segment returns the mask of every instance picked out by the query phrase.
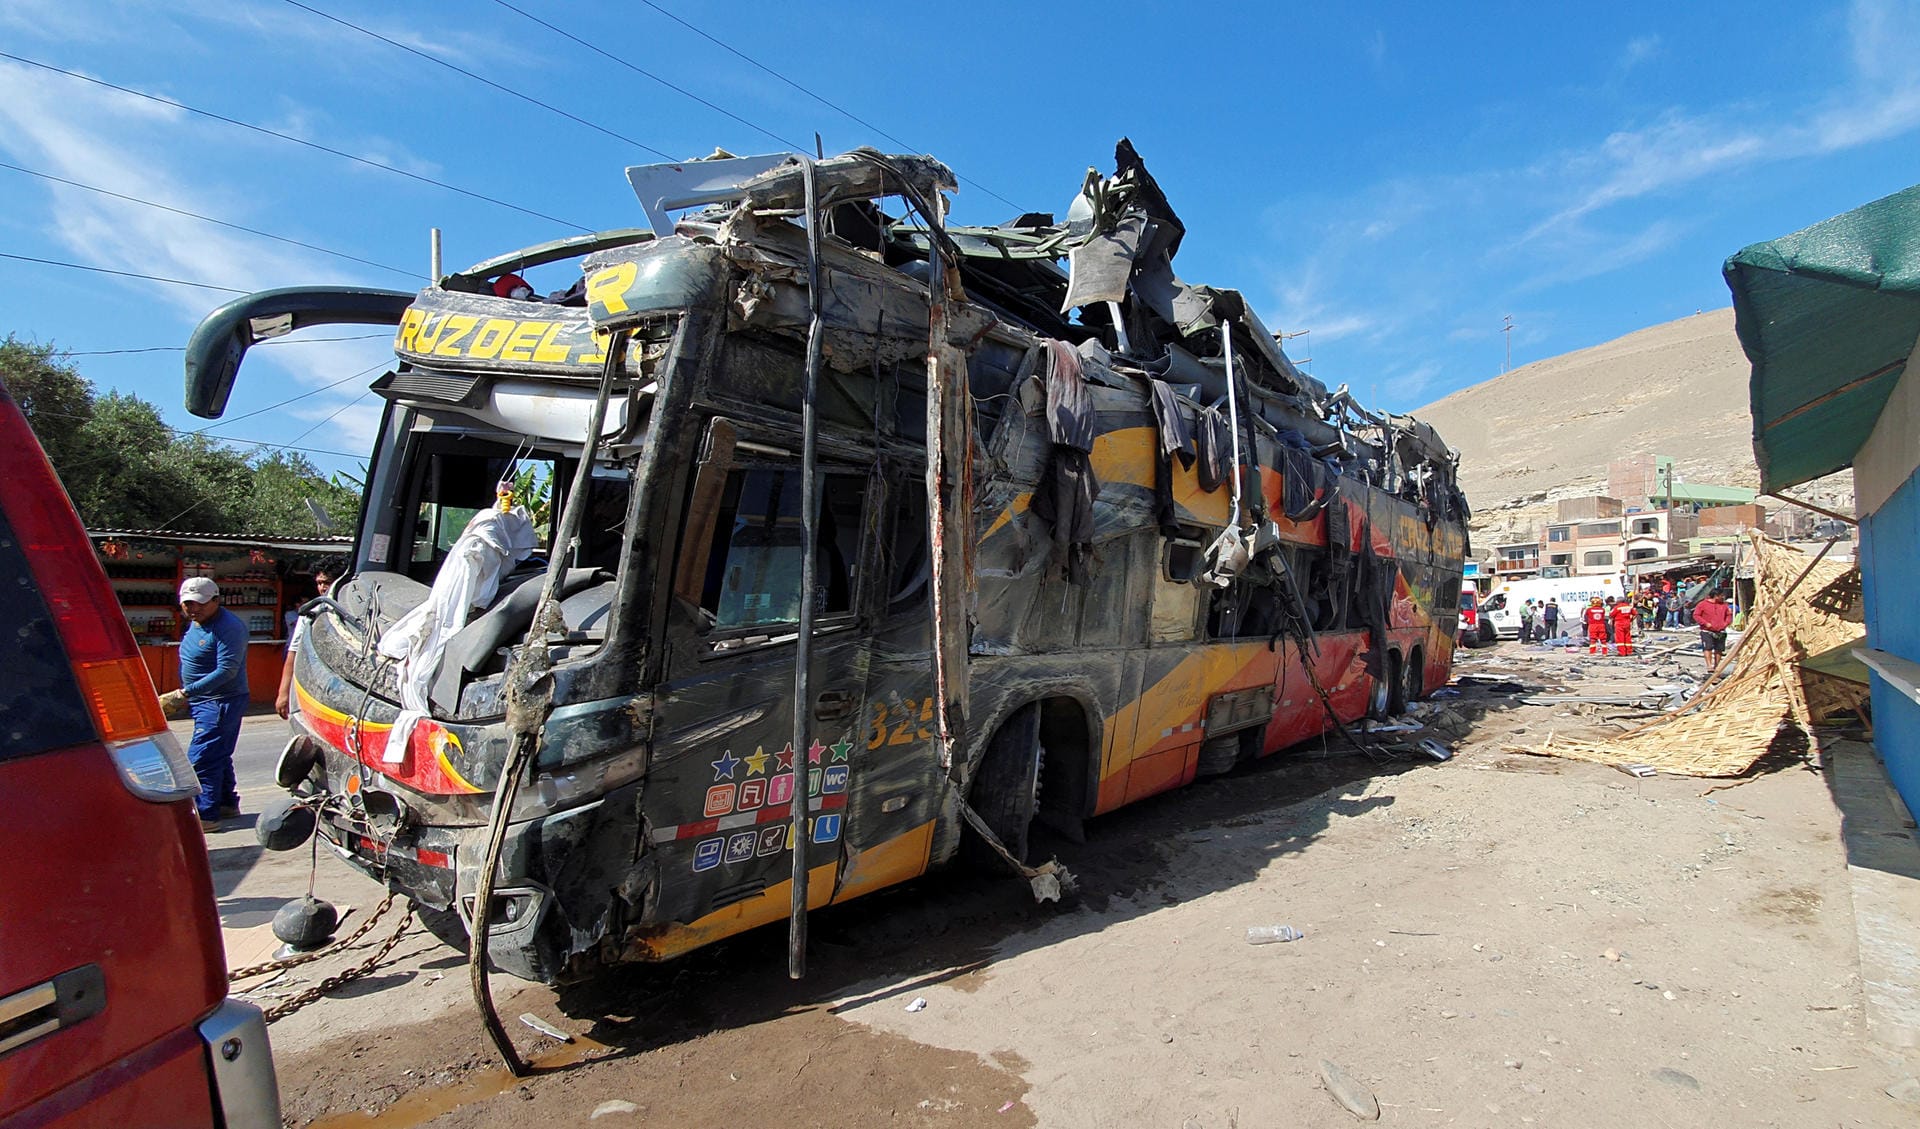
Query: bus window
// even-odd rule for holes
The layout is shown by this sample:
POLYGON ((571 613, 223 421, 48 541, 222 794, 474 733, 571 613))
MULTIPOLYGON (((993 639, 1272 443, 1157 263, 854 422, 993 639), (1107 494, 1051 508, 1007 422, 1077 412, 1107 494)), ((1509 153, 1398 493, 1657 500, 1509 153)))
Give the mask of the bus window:
MULTIPOLYGON (((495 503, 497 485, 517 468, 524 481, 551 485, 560 466, 553 457, 523 452, 516 465, 512 449, 481 441, 453 442, 475 450, 430 450, 420 464, 413 516, 412 542, 404 555, 410 577, 430 585, 452 547, 475 514, 495 503)), ((549 544, 552 514, 542 501, 530 498, 520 500, 532 510, 539 544, 549 544)))
POLYGON ((911 483, 896 490, 895 521, 887 565, 890 578, 887 611, 893 613, 922 606, 927 601, 932 563, 927 553, 926 502, 924 491, 911 483))
MULTIPOLYGON (((800 476, 795 469, 762 467, 730 471, 715 527, 701 603, 716 631, 734 631, 795 623, 798 619, 801 575, 800 476)), ((844 474, 823 474, 818 531, 818 594, 815 614, 830 616, 851 612, 864 496, 864 476, 844 474)))

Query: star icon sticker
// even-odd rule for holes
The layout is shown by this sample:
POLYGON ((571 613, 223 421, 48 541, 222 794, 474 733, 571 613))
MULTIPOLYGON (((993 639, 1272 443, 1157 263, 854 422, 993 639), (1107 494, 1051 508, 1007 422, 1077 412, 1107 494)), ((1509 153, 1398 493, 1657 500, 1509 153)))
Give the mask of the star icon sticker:
POLYGON ((821 763, 822 755, 826 750, 827 747, 815 739, 812 743, 808 753, 809 757, 809 764, 817 764, 821 763))
POLYGON ((768 761, 773 758, 765 752, 763 747, 756 747, 755 752, 742 759, 750 776, 764 774, 768 761))
POLYGON ((732 779, 736 770, 742 762, 728 751, 724 752, 722 757, 710 763, 714 770, 714 780, 732 779))
POLYGON ((844 736, 830 747, 832 753, 831 760, 835 762, 846 762, 853 744, 844 736))
POLYGON ((793 767, 794 750, 790 741, 784 748, 775 754, 777 771, 791 771, 793 767))

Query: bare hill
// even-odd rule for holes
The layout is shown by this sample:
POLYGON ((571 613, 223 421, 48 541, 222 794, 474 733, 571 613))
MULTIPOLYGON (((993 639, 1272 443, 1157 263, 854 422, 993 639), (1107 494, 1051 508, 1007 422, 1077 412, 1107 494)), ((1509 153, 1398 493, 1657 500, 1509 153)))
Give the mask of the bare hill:
POLYGON ((1674 455, 1681 480, 1728 485, 1757 486, 1747 394, 1749 367, 1734 331, 1730 307, 1647 328, 1590 348, 1538 361, 1452 394, 1413 413, 1433 424, 1448 443, 1462 451, 1461 481, 1475 512, 1476 547, 1516 534, 1523 537, 1548 516, 1556 499, 1604 492, 1608 461, 1633 454, 1674 455))

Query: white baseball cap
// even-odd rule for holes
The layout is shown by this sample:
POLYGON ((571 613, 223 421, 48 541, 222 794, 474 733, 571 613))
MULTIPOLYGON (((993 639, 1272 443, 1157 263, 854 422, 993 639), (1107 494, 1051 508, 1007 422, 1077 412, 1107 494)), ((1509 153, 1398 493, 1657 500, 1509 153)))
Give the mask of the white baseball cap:
POLYGON ((179 600, 183 603, 189 602, 204 603, 212 601, 220 596, 219 588, 212 579, 205 577, 191 577, 184 581, 179 590, 179 600))

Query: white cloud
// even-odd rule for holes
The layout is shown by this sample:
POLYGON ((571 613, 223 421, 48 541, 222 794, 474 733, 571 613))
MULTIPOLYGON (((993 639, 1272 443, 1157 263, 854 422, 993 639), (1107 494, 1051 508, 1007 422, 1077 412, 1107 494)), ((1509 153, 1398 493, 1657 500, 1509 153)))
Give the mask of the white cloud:
POLYGON ((1539 169, 1552 181, 1590 185, 1579 196, 1530 227, 1521 243, 1555 232, 1609 206, 1761 164, 1838 151, 1899 136, 1920 127, 1920 69, 1912 65, 1912 46, 1920 41, 1920 4, 1895 0, 1856 0, 1850 11, 1852 81, 1822 102, 1782 121, 1748 120, 1751 112, 1741 105, 1697 114, 1671 108, 1648 125, 1613 132, 1593 149, 1562 154, 1539 169))
MULTIPOLYGON (((135 186, 133 193, 162 204, 243 220, 249 218, 242 202, 188 182, 172 171, 207 128, 177 109, 0 61, 0 148, 24 166, 72 180, 117 189, 135 186)), ((62 185, 46 189, 43 216, 33 217, 43 235, 76 261, 112 269, 201 282, 248 291, 305 281, 340 278, 337 262, 174 214, 62 185)), ((291 376, 298 386, 323 386, 374 363, 387 349, 376 341, 291 343, 257 350, 249 359, 250 381, 266 384, 257 368, 271 366, 291 376)), ((126 288, 148 303, 176 310, 190 325, 228 298, 212 291, 128 279, 99 282, 100 287, 126 288)), ((302 401, 302 407, 323 415, 363 390, 345 385, 302 401)), ((367 447, 373 432, 362 428, 367 447)))
POLYGON ((1263 311, 1262 318, 1275 333, 1296 334, 1306 331, 1312 335, 1304 341, 1317 344, 1376 330, 1378 326, 1375 318, 1360 312, 1338 309, 1323 299, 1318 262, 1310 260, 1302 269, 1286 277, 1273 280, 1278 303, 1269 316, 1263 311))
POLYGON ((1403 403, 1420 399, 1442 371, 1439 363, 1430 361, 1421 364, 1408 371, 1387 379, 1385 387, 1387 394, 1398 402, 1403 403))
POLYGON ((1578 251, 1570 247, 1556 257, 1553 265, 1515 286, 1515 292, 1521 293, 1549 286, 1600 276, 1649 259, 1678 241, 1687 229, 1685 224, 1660 218, 1630 236, 1620 237, 1607 233, 1583 233, 1578 251))
POLYGON ((1650 33, 1630 39, 1622 51, 1617 67, 1621 71, 1628 71, 1651 59, 1660 53, 1662 42, 1661 36, 1656 33, 1650 33))

